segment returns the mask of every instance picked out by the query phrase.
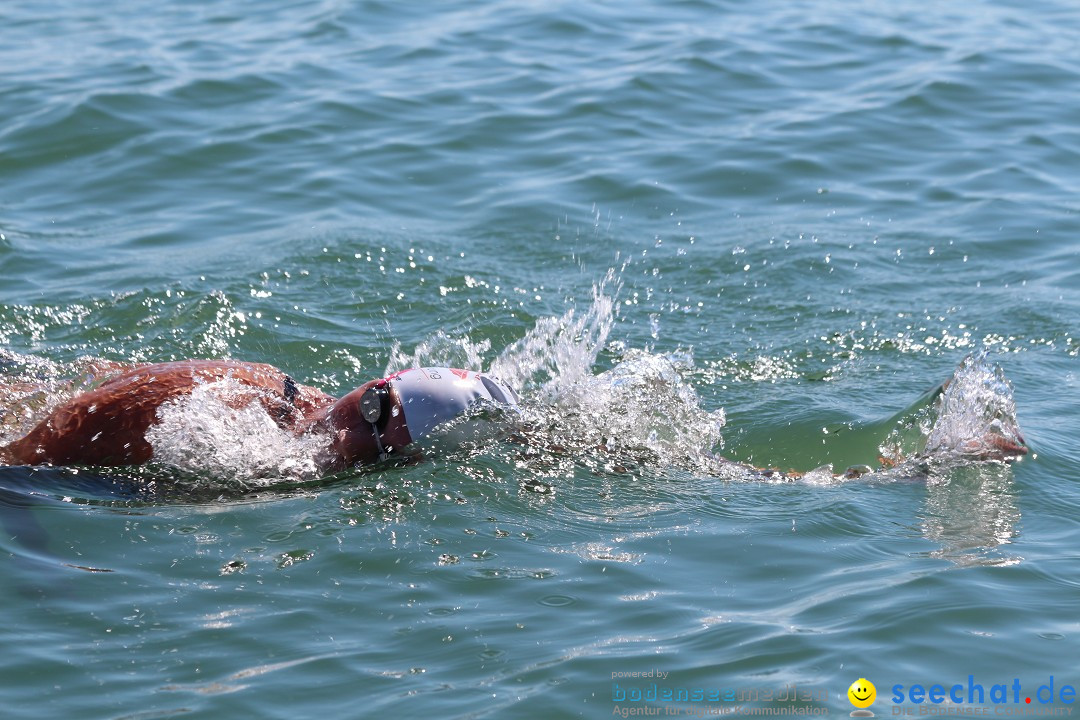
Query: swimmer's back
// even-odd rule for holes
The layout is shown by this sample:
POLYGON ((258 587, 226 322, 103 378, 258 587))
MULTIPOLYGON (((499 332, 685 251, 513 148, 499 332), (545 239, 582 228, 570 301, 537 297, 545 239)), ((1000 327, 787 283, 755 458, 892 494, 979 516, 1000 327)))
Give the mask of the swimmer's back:
POLYGON ((230 379, 254 394, 237 402, 259 400, 284 428, 302 423, 306 416, 333 400, 314 388, 296 384, 288 375, 271 365, 224 360, 187 360, 159 364, 138 366, 109 375, 99 386, 60 405, 24 437, 0 449, 0 462, 26 464, 128 465, 145 463, 152 458, 153 450, 145 436, 149 427, 157 422, 159 409, 163 404, 191 393, 197 385, 230 379))

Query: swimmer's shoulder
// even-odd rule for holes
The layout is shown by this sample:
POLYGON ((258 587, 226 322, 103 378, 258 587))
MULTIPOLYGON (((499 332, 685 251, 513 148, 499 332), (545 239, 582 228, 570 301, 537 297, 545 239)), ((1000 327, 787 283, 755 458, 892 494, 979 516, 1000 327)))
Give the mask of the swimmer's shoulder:
POLYGON ((94 385, 95 391, 110 393, 129 390, 149 391, 153 395, 163 395, 189 391, 198 384, 227 379, 278 396, 306 416, 326 408, 334 402, 334 398, 315 387, 299 383, 288 373, 270 364, 228 359, 214 360, 192 359, 109 368, 113 371, 104 380, 94 385))
POLYGON ((282 384, 288 376, 281 370, 269 364, 247 362, 228 359, 186 359, 157 363, 126 364, 109 362, 91 367, 91 371, 95 376, 95 387, 113 387, 134 381, 147 382, 181 382, 212 381, 227 378, 246 384, 257 385, 282 384))

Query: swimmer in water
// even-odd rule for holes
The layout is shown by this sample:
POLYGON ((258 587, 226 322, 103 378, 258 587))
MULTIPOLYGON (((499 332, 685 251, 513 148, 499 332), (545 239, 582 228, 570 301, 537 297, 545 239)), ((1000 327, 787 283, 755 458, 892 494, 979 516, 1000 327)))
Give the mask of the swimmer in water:
POLYGON ((415 443, 431 433, 435 428, 486 402, 515 408, 519 402, 515 392, 490 374, 447 368, 412 368, 366 383, 338 400, 315 388, 297 383, 289 375, 271 365, 225 360, 192 360, 130 366, 111 364, 98 366, 106 377, 100 385, 57 406, 25 436, 0 448, 0 464, 122 466, 145 464, 153 459, 153 448, 146 435, 159 420, 159 411, 165 404, 191 394, 200 385, 227 380, 240 391, 227 394, 226 403, 239 409, 257 401, 281 428, 297 436, 320 435, 327 441, 316 462, 327 472, 409 453, 415 443))
MULTIPOLYGON (((191 394, 200 385, 228 380, 237 392, 229 392, 224 401, 236 409, 258 402, 281 428, 299 437, 315 435, 326 440, 315 462, 326 472, 413 454, 417 442, 431 434, 434 429, 485 403, 516 409, 519 401, 515 391, 490 374, 450 368, 411 368, 368 382, 339 399, 299 382, 271 365, 227 360, 191 360, 154 364, 133 365, 96 363, 95 374, 106 379, 97 386, 59 405, 23 437, 0 448, 0 465, 66 465, 123 466, 144 464, 153 460, 153 448, 146 435, 159 420, 161 406, 191 394)), ((990 435, 967 454, 974 459, 1012 461, 1028 453, 1017 430, 1016 440, 990 435)), ((742 466, 751 473, 772 477, 796 478, 802 474, 742 466)), ((869 466, 852 476, 871 471, 869 466)))

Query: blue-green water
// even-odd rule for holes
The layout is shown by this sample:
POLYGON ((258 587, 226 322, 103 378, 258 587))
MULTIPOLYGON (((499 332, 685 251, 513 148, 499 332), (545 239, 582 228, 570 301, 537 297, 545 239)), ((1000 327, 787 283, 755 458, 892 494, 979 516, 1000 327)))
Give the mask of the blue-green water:
MULTIPOLYGON (((551 441, 575 428, 630 441, 626 452, 604 453, 584 444, 490 442, 403 466, 310 482, 287 473, 245 478, 227 436, 197 475, 0 468, 4 622, 0 706, 11 717, 612 717, 614 682, 675 688, 811 688, 829 695, 812 706, 847 715, 846 687, 862 676, 878 685, 877 715, 891 714, 890 686, 958 682, 1080 684, 1080 525, 1076 440, 1080 301, 1080 10, 1068 3, 910 2, 445 3, 408 6, 386 2, 35 3, 7 0, 0 12, 0 340, 5 372, 48 381, 51 394, 7 408, 5 434, 53 400, 82 356, 148 361, 228 356, 277 364, 301 380, 340 393, 413 360, 502 367, 517 376, 534 408, 550 408, 551 441), (1032 454, 1015 466, 964 465, 906 481, 893 474, 850 482, 765 483, 718 477, 699 453, 723 412, 722 454, 787 469, 874 462, 902 413, 980 347, 1006 371, 1032 454), (630 363, 630 393, 607 395, 586 377, 630 363), (666 680, 612 678, 658 668, 666 680)), ((739 703, 674 703, 681 715, 739 703)), ((273 452, 275 438, 240 438, 240 445, 273 452)))

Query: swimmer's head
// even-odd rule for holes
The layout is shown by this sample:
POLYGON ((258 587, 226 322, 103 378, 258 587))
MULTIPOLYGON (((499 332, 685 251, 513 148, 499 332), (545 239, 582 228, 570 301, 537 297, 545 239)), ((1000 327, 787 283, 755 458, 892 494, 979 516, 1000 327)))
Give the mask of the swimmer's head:
POLYGON ((369 463, 394 454, 404 454, 407 447, 429 435, 438 427, 462 415, 480 404, 487 403, 515 407, 519 401, 514 391, 497 379, 483 373, 449 368, 411 368, 379 380, 369 382, 340 399, 329 411, 328 421, 333 437, 334 448, 346 464, 369 463))
POLYGON ((392 411, 397 405, 395 397, 385 378, 368 382, 338 400, 332 407, 327 416, 327 423, 331 432, 333 448, 346 465, 373 462, 410 444, 412 439, 405 425, 402 413, 392 411), (373 396, 384 398, 389 411, 380 415, 375 422, 370 422, 371 412, 364 412, 373 396))

